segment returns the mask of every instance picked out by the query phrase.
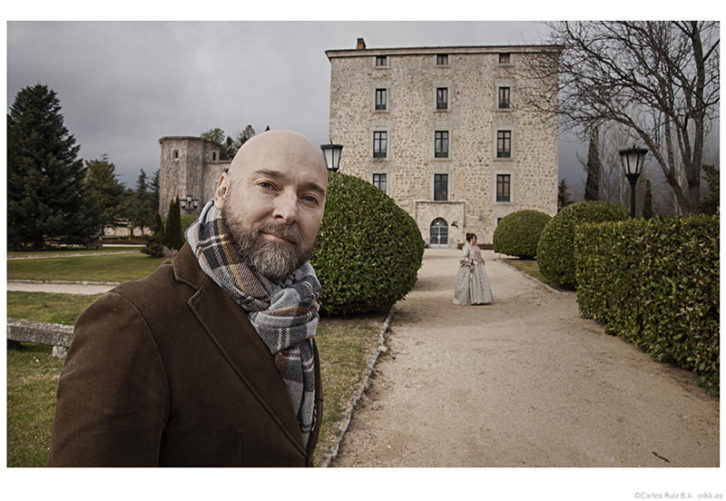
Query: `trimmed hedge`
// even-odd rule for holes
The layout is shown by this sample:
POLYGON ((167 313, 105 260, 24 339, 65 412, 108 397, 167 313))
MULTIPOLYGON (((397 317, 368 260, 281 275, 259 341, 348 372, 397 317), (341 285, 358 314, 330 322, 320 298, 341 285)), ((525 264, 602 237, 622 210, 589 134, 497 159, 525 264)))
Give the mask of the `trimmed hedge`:
POLYGON ((537 249, 537 260, 540 271, 548 280, 566 288, 574 289, 577 283, 575 272, 574 245, 574 236, 576 226, 581 223, 626 220, 629 216, 628 211, 622 207, 611 203, 596 201, 587 201, 570 205, 564 208, 546 224, 541 234, 537 249))
POLYGON ((348 315, 386 311, 413 288, 423 259, 424 241, 414 220, 389 197, 373 185, 353 176, 330 172, 325 212, 311 261, 323 288, 319 301, 322 315, 348 315))
POLYGON ((697 374, 699 382, 711 393, 719 394, 719 221, 717 216, 696 216, 688 218, 660 218, 648 220, 640 219, 614 223, 584 224, 577 228, 575 242, 578 301, 582 315, 605 323, 607 331, 637 345, 657 360, 674 364, 697 374))
POLYGON ((534 210, 520 210, 505 216, 498 224, 493 235, 493 245, 495 252, 527 259, 533 259, 537 254, 537 246, 541 233, 551 216, 540 211, 534 210))

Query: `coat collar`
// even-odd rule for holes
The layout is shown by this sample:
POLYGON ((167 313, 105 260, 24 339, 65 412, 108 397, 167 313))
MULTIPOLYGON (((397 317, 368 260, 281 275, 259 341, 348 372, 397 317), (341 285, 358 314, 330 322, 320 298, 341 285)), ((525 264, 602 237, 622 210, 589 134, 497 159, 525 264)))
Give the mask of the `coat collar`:
POLYGON ((295 445, 304 456, 306 454, 303 444, 299 426, 284 383, 275 366, 273 357, 267 349, 248 320, 246 312, 241 308, 201 269, 189 244, 186 242, 172 262, 175 279, 190 286, 196 290, 188 301, 189 307, 224 358, 285 434, 295 445))

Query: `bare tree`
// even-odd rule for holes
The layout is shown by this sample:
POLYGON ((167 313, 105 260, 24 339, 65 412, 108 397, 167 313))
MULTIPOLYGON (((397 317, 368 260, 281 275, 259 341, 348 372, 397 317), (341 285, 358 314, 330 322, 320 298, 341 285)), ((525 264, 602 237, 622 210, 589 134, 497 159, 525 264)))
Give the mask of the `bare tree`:
MULTIPOLYGON (((643 142, 652 154, 671 188, 682 213, 691 214, 699 210, 701 169, 703 164, 704 139, 711 120, 717 118, 720 88, 719 65, 719 23, 706 21, 654 22, 563 22, 551 24, 553 43, 563 48, 559 63, 559 113, 566 118, 565 125, 591 130, 601 124, 615 122, 624 125, 631 134, 630 141, 643 142)), ((540 73, 551 71, 551 66, 543 65, 540 73)))

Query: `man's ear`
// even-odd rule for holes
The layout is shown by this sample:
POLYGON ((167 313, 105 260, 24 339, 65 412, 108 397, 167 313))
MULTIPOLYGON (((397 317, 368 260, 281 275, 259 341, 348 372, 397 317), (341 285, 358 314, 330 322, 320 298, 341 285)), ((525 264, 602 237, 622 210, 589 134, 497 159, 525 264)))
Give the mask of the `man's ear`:
POLYGON ((214 204, 217 209, 223 209, 224 204, 228 197, 229 183, 229 175, 225 172, 220 176, 217 187, 215 191, 214 198, 214 204))

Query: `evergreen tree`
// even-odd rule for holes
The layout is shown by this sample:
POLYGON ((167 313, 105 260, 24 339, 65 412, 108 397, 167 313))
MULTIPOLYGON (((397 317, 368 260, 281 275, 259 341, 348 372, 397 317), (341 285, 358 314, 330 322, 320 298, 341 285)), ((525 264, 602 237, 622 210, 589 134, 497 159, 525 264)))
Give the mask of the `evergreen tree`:
POLYGON ((165 243, 168 248, 179 250, 185 242, 182 230, 181 222, 180 203, 178 197, 177 197, 170 204, 168 216, 165 231, 165 243))
POLYGON ((566 179, 563 178, 560 182, 558 188, 558 211, 563 208, 572 203, 570 196, 569 189, 566 179))
POLYGON ((86 177, 85 182, 88 199, 96 211, 101 227, 108 225, 113 225, 117 222, 117 218, 123 215, 124 207, 125 189, 117 177, 114 164, 110 162, 108 156, 104 154, 101 159, 86 161, 86 177))
POLYGON ((235 143, 236 149, 237 150, 248 140, 255 136, 256 132, 252 125, 248 124, 243 131, 239 134, 237 139, 235 143))
POLYGON ((652 193, 651 184, 650 180, 646 180, 646 190, 644 198, 643 207, 643 218, 649 219, 654 217, 655 213, 653 205, 653 198, 652 193))
POLYGON ((160 175, 160 171, 158 168, 155 172, 151 182, 150 189, 149 197, 152 202, 152 205, 154 214, 159 214, 159 205, 160 185, 160 181, 159 177, 160 175))
POLYGON ((131 194, 130 215, 130 219, 134 227, 139 226, 143 235, 144 227, 148 227, 152 225, 154 221, 153 202, 152 195, 148 188, 147 177, 145 170, 141 169, 137 179, 135 191, 131 194))
POLYGON ((32 87, 26 87, 18 92, 7 119, 8 131, 8 174, 7 178, 8 208, 8 246, 16 248, 29 244, 36 248, 44 247, 49 240, 67 243, 86 243, 97 233, 99 226, 97 216, 87 202, 84 183, 86 170, 81 159, 76 158, 80 147, 64 125, 60 102, 55 92, 44 85, 38 84, 32 87))
POLYGON ((587 177, 584 197, 586 201, 595 201, 599 200, 599 182, 601 169, 601 165, 599 153, 599 140, 598 127, 591 128, 588 152, 588 159, 586 168, 587 172, 587 177))
POLYGON ((709 194, 701 200, 701 212, 713 215, 717 213, 719 209, 720 200, 719 199, 719 173, 721 172, 712 165, 704 165, 703 169, 709 189, 709 194))

